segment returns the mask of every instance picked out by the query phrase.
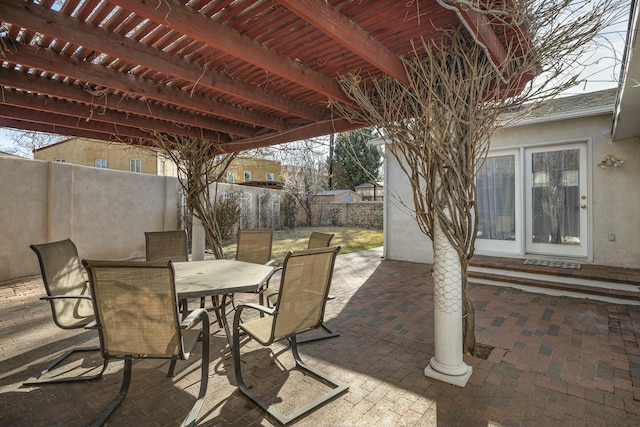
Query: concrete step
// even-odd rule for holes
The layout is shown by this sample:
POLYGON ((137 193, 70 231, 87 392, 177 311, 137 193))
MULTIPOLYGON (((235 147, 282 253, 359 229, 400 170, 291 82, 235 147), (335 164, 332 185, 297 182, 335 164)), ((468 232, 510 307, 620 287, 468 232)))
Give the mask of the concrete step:
POLYGON ((519 268, 514 269, 507 267, 484 267, 476 264, 469 266, 468 273, 469 282, 487 285, 508 286, 531 292, 543 293, 550 295, 568 296, 578 298, 586 298, 621 304, 640 305, 640 286, 635 282, 630 283, 618 280, 604 280, 600 278, 578 277, 559 275, 549 271, 544 271, 536 273, 519 268))

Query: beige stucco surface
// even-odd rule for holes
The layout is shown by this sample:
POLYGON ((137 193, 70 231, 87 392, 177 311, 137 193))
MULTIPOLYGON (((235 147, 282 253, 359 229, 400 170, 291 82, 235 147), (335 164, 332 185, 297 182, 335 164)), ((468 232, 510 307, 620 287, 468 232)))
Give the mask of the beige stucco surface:
POLYGON ((150 149, 128 145, 122 143, 98 141, 81 138, 72 138, 39 149, 34 152, 34 159, 50 161, 59 160, 74 164, 95 167, 96 159, 103 159, 107 161, 107 168, 124 171, 130 171, 130 160, 140 160, 141 173, 175 176, 175 172, 171 173, 160 170, 160 156, 158 152, 150 149))
POLYGON ((0 281, 40 273, 36 256, 28 247, 32 244, 71 238, 75 242, 81 258, 126 259, 144 255, 144 231, 169 230, 178 228, 178 183, 176 178, 117 171, 60 163, 4 157, 0 157, 0 247, 0 281))
POLYGON ((389 154, 385 154, 385 204, 384 235, 385 257, 389 259, 416 262, 433 263, 433 250, 431 241, 419 228, 414 216, 414 208, 412 191, 407 177, 401 170, 395 158, 389 154))

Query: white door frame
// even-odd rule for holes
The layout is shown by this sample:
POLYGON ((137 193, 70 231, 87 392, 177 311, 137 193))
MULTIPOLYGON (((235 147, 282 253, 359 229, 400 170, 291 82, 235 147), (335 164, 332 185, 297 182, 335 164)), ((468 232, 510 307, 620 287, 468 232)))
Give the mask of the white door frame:
POLYGON ((525 148, 524 164, 525 186, 524 192, 525 204, 525 233, 524 237, 525 247, 525 252, 529 254, 557 256, 576 258, 588 258, 589 253, 590 235, 588 213, 590 202, 588 181, 588 142, 569 142, 562 144, 538 146, 525 148), (533 242, 532 236, 533 232, 533 218, 532 191, 533 187, 531 165, 533 154, 544 152, 571 150, 579 149, 579 185, 580 203, 579 216, 580 240, 579 244, 573 245, 556 244, 533 242))
POLYGON ((515 200, 515 212, 514 216, 515 224, 515 240, 495 240, 483 239, 480 235, 476 240, 476 250, 483 255, 522 255, 524 250, 524 227, 523 198, 522 200, 523 188, 523 167, 522 155, 523 153, 521 148, 493 149, 487 156, 488 158, 493 157, 510 156, 514 156, 515 190, 514 198, 515 200))

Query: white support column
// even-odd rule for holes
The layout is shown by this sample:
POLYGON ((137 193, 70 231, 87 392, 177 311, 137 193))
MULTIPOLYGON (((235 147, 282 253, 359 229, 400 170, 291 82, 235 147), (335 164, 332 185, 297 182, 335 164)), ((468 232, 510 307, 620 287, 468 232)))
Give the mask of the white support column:
POLYGON ((192 261, 199 261, 204 260, 206 241, 205 230, 203 225, 200 219, 193 215, 192 220, 192 261))
POLYGON ((472 373, 472 368, 465 364, 463 358, 462 288, 460 261, 456 251, 447 239, 443 232, 437 217, 434 226, 434 268, 433 272, 434 282, 434 337, 435 355, 424 371, 425 376, 462 387, 465 386, 472 373))

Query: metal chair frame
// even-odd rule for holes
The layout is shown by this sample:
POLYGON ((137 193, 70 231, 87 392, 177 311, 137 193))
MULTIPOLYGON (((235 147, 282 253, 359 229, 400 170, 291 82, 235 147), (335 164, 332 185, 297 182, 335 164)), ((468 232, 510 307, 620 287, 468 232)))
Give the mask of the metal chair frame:
MULTIPOLYGON (((83 263, 88 271, 93 298, 94 308, 103 357, 107 360, 113 359, 124 360, 123 378, 120 390, 116 397, 93 423, 92 427, 102 426, 126 398, 131 381, 133 359, 170 359, 171 361, 167 377, 173 377, 177 360, 187 360, 197 341, 202 342, 202 350, 200 388, 197 399, 180 426, 194 426, 198 414, 203 406, 208 384, 209 362, 210 323, 207 310, 202 308, 194 310, 183 320, 179 322, 178 304, 175 286, 175 273, 171 261, 164 263, 145 262, 84 260, 83 263), (131 305, 135 304, 134 299, 143 297, 144 287, 140 279, 145 272, 158 269, 166 271, 165 275, 169 288, 165 290, 168 295, 173 295, 171 306, 166 309, 174 314, 177 349, 177 354, 173 353, 157 354, 124 354, 118 343, 112 344, 108 337, 113 336, 109 330, 109 323, 104 321, 102 316, 113 318, 115 308, 109 304, 102 305, 102 294, 99 287, 108 288, 120 280, 131 294, 131 305), (183 331, 201 323, 203 331, 189 334, 191 339, 184 338, 183 331), (103 275, 105 271, 114 271, 123 272, 119 279, 113 279, 112 275, 103 275), (130 278, 121 279, 129 274, 130 278)), ((136 324, 129 324, 124 320, 121 328, 135 328, 136 324)), ((165 286, 159 282, 158 286, 165 286)), ((131 346, 137 347, 138 343, 131 346)))
MULTIPOLYGON (((323 404, 335 398, 348 390, 348 386, 317 369, 307 364, 302 360, 298 351, 297 335, 301 333, 321 326, 336 257, 340 247, 313 249, 294 253, 290 251, 284 261, 281 280, 281 295, 275 307, 268 307, 255 304, 245 304, 238 306, 233 322, 233 342, 232 347, 234 367, 234 371, 239 390, 277 420, 281 425, 287 425, 314 410, 323 404), (240 359, 240 335, 246 335, 254 339, 264 346, 268 346, 277 341, 287 339, 290 344, 291 351, 297 367, 333 388, 310 402, 303 405, 287 415, 282 413, 252 390, 246 383, 242 374, 242 363, 240 359), (309 298, 316 298, 320 307, 314 306, 309 310, 309 314, 303 321, 290 323, 290 315, 286 310, 291 306, 289 302, 280 305, 285 296, 286 286, 290 286, 287 277, 287 267, 290 261, 299 257, 306 257, 312 261, 314 257, 322 257, 327 255, 332 257, 327 265, 328 270, 322 278, 325 282, 321 294, 316 287, 308 292, 309 298), (260 317, 256 322, 262 323, 271 321, 271 331, 267 340, 264 335, 257 335, 250 322, 243 322, 241 318, 244 309, 255 309, 269 318, 260 317), (279 316, 286 325, 299 324, 299 330, 297 326, 279 326, 279 316)), ((301 265, 302 260, 294 260, 295 268, 305 269, 301 265)), ((306 284, 306 279, 302 279, 303 283, 301 290, 307 293, 306 284)), ((294 317, 300 314, 293 309, 294 317)))
MULTIPOLYGON (((29 246, 37 255, 44 285, 47 295, 39 300, 49 301, 54 323, 62 329, 91 329, 95 323, 93 314, 83 318, 78 309, 82 301, 91 301, 86 273, 81 264, 75 244, 69 238, 63 240, 29 246), (73 308, 72 316, 78 320, 72 323, 67 321, 68 315, 58 311, 71 309, 66 302, 77 301, 73 308), (73 293, 61 293, 65 288, 73 293), (88 293, 82 294, 82 290, 88 293)), ((101 378, 109 362, 105 359, 99 373, 92 375, 84 375, 69 377, 47 377, 46 375, 73 354, 81 352, 89 352, 100 351, 100 346, 83 346, 69 349, 50 361, 36 376, 30 378, 22 384, 26 385, 86 381, 101 378)))
MULTIPOLYGON (((188 240, 186 230, 170 230, 166 231, 161 231, 145 232, 146 261, 161 261, 184 262, 189 261, 188 248, 188 240)), ((219 327, 223 327, 222 316, 224 312, 218 296, 211 296, 212 307, 219 327)), ((204 308, 206 299, 201 297, 200 302, 200 308, 204 308)), ((183 306, 182 311, 186 314, 188 311, 188 306, 183 306)), ((183 305, 188 304, 185 300, 183 305)))

